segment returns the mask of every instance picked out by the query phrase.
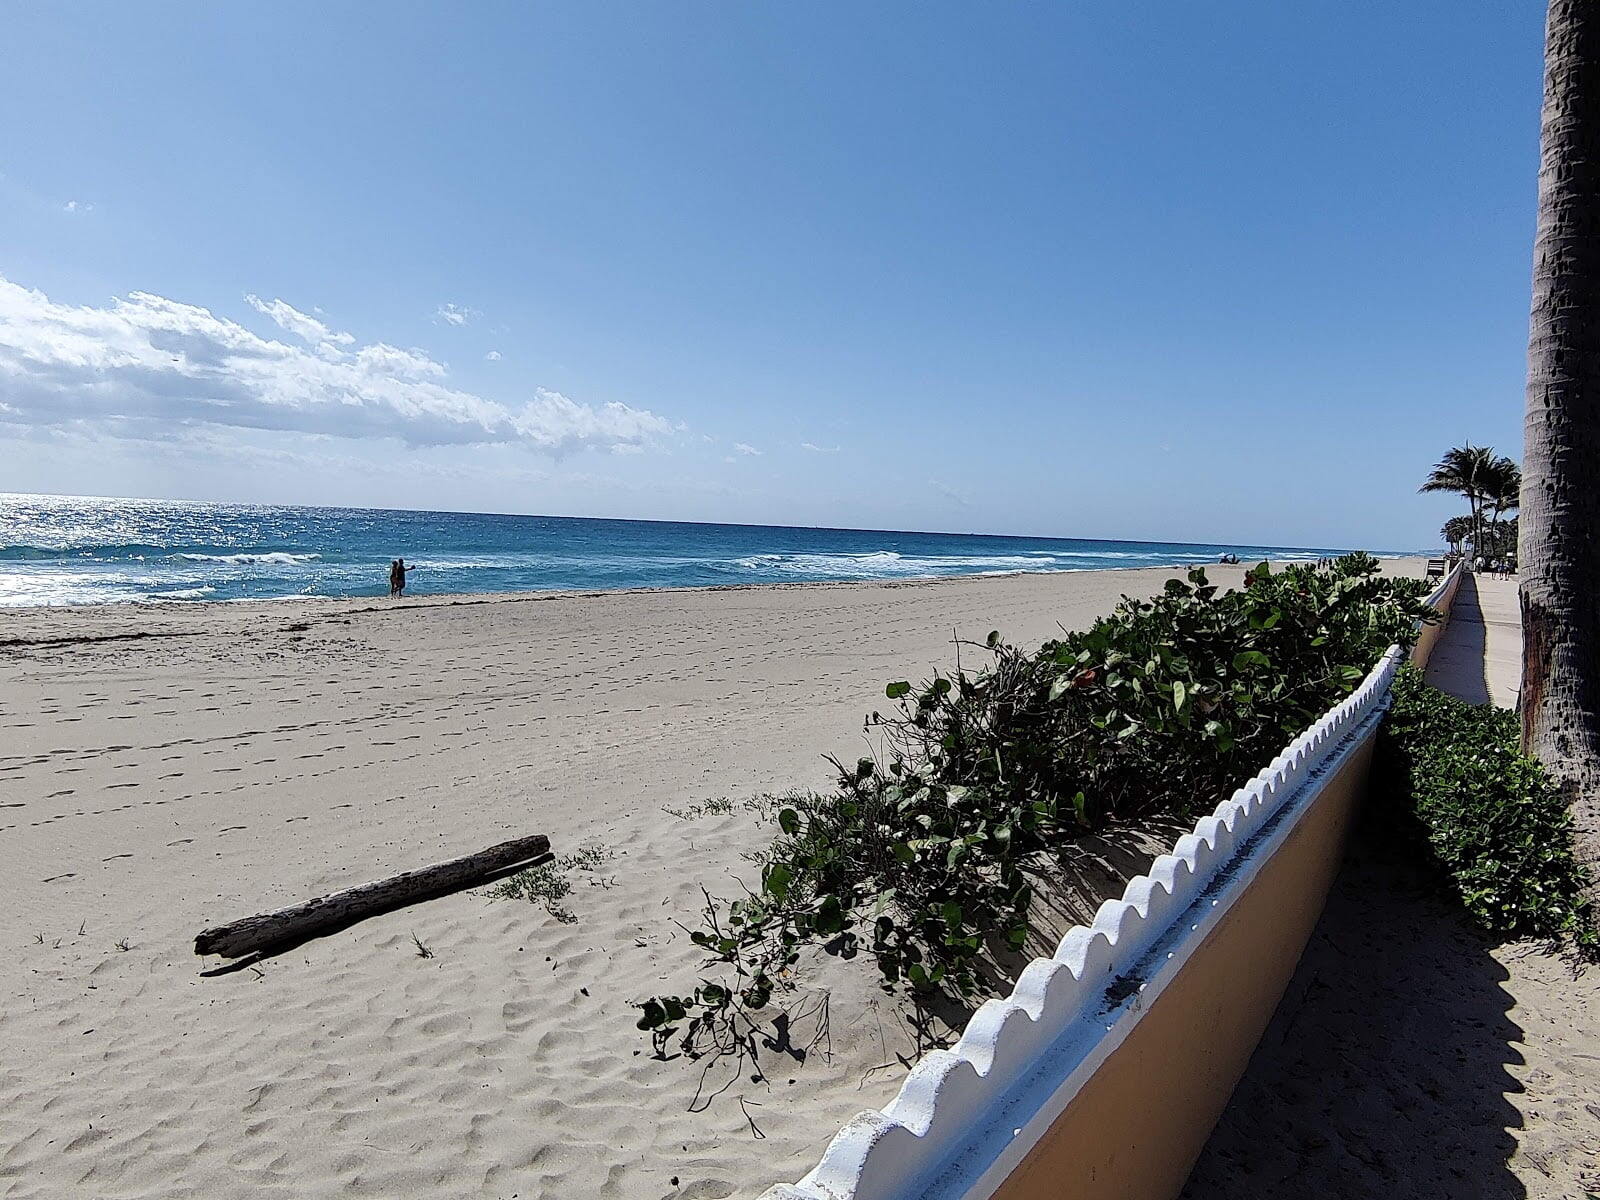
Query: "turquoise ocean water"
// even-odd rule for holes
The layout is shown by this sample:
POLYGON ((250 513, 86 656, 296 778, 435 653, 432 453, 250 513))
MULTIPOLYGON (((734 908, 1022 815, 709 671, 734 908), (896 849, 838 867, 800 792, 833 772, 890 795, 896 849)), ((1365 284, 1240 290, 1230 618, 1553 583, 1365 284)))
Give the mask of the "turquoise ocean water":
POLYGON ((698 586, 832 580, 874 580, 1207 563, 1229 550, 1242 558, 1317 558, 1337 551, 1322 548, 1162 543, 285 506, 248 506, 206 503, 0 494, 0 605, 251 600, 313 595, 356 596, 386 594, 388 563, 400 555, 415 567, 407 587, 410 594, 698 586))

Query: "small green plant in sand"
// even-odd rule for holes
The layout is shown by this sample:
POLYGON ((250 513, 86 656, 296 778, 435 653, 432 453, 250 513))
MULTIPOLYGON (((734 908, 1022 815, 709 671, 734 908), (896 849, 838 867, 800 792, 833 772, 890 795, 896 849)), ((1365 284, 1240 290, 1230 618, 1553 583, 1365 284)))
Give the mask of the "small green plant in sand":
POLYGON ((1381 576, 1375 559, 1353 554, 1325 568, 1297 564, 1275 573, 1265 562, 1247 573, 1243 589, 1222 592, 1197 568, 1150 601, 1124 598, 1112 615, 1028 653, 991 634, 981 648, 986 666, 885 688, 898 709, 866 719, 882 748, 878 756, 840 764, 832 791, 783 797, 772 815, 777 835, 759 858, 760 889, 725 904, 708 897, 702 925, 689 933, 715 971, 690 993, 651 997, 640 1004, 639 1027, 651 1033, 656 1052, 723 1053, 752 1027, 751 1014, 794 985, 795 968, 808 947, 842 958, 870 955, 886 990, 908 994, 918 1009, 941 997, 967 1008, 1000 990, 1035 929, 1030 911, 1036 889, 1049 886, 1069 842, 1115 823, 1162 814, 1186 818, 1213 807, 1357 685, 1390 643, 1410 644, 1416 619, 1437 619, 1422 599, 1422 581, 1381 576))
POLYGON ((1394 684, 1394 703, 1379 739, 1373 819, 1390 832, 1394 840, 1422 858, 1444 890, 1456 896, 1476 923, 1497 936, 1545 938, 1567 942, 1592 959, 1600 947, 1583 893, 1588 876, 1573 854, 1571 812, 1539 762, 1521 753, 1517 714, 1491 705, 1471 705, 1425 684, 1420 672, 1406 667, 1394 684))
POLYGON ((685 820, 693 820, 708 816, 722 816, 734 814, 735 804, 731 798, 713 798, 705 801, 681 807, 663 806, 662 811, 669 815, 685 820))
POLYGON ((581 871, 592 874, 616 857, 611 848, 598 843, 587 843, 574 852, 557 856, 552 860, 510 876, 492 885, 487 892, 494 899, 523 900, 543 904, 549 914, 564 924, 576 923, 578 917, 561 902, 572 893, 571 871, 581 871))

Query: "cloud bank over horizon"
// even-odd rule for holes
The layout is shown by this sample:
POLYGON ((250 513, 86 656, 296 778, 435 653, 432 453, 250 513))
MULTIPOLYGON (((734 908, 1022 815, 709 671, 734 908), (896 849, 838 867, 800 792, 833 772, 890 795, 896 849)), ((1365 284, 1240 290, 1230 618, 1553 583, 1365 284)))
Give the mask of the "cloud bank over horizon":
POLYGON ((247 430, 357 439, 393 439, 413 447, 493 445, 519 447, 555 458, 582 450, 630 453, 672 433, 674 423, 650 411, 614 402, 594 407, 541 387, 522 403, 505 403, 450 386, 447 367, 419 349, 404 349, 380 341, 365 344, 280 300, 247 295, 244 301, 295 340, 266 338, 209 309, 137 290, 102 307, 59 304, 0 275, 0 432, 91 431, 108 438, 137 438, 196 428, 247 430))

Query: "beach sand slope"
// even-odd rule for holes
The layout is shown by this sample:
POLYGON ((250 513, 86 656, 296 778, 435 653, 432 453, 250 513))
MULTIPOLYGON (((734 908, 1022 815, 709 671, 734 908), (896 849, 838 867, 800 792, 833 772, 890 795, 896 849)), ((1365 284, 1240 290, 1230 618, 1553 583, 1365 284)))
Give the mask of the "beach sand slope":
MULTIPOLYGON (((822 753, 863 754, 862 714, 884 704, 882 685, 952 664, 952 631, 980 640, 993 628, 1027 645, 1109 610, 1119 595, 1155 592, 1171 572, 1145 569, 917 582, 505 597, 0 611, 0 823, 8 916, 0 974, 0 1192, 13 1197, 448 1196, 715 1197, 750 1194, 806 1171, 843 1120, 894 1095, 910 1045, 903 1024, 872 985, 870 963, 836 976, 828 1038, 801 1061, 771 1054, 766 1076, 653 1059, 631 1003, 659 991, 692 988, 701 955, 674 922, 693 923, 705 888, 728 897, 756 873, 745 857, 767 836, 738 802, 762 792, 827 782, 822 753), (562 852, 599 847, 595 869, 571 871, 570 924, 534 904, 461 893, 377 918, 246 970, 204 978, 190 945, 199 929, 539 831, 562 852), (694 816, 696 804, 732 799, 732 813, 694 816)), ((1211 568, 1216 581, 1236 582, 1241 568, 1211 568)))

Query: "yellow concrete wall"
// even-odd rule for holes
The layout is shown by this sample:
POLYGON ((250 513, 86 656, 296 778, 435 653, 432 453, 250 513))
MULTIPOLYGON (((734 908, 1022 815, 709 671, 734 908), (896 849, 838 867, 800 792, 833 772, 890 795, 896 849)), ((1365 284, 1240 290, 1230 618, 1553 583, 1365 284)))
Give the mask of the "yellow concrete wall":
POLYGON ((1365 782, 1372 749, 1371 740, 1346 764, 1174 979, 1063 1111, 1046 1134, 993 1195, 999 1200, 1161 1200, 1178 1194, 1271 1017, 1318 919, 1341 858, 1346 833, 1365 782))
POLYGON ((1411 653, 1410 662, 1419 667, 1425 666, 1435 646, 1442 635, 1448 623, 1450 608, 1459 586, 1462 569, 1458 567, 1449 574, 1444 582, 1442 593, 1433 600, 1434 606, 1444 614, 1444 620, 1434 625, 1423 626, 1419 633, 1418 641, 1411 653))
MULTIPOLYGON (((1367 784, 1374 739, 1372 735, 1325 786, 1294 829, 1121 1044, 1105 1060, 993 1196, 998 1200, 1165 1200, 1178 1194, 1276 1009, 1320 914, 1344 854, 1348 831, 1367 784)), ((1445 626, 1424 626, 1410 661, 1424 666, 1445 626)), ((1449 576, 1433 604, 1447 614, 1459 581, 1459 572, 1449 576)))
MULTIPOLYGON (((1092 926, 1070 932, 1053 959, 1032 963, 1011 999, 986 1003, 951 1052, 936 1052, 917 1064, 892 1104, 852 1119, 832 1141, 817 1168, 797 1185, 769 1190, 765 1200, 911 1200, 936 1195, 944 1200, 1166 1200, 1177 1195, 1270 1020, 1320 915, 1366 785, 1385 693, 1401 655, 1392 649, 1351 697, 1285 748, 1284 754, 1179 842, 1152 875, 1131 882, 1125 899, 1105 903, 1092 926), (1114 979, 1145 983, 1103 1008, 1114 979), (1263 838, 1243 860, 1227 860, 1254 829, 1263 838), (1065 1055, 1049 1042, 1077 1028, 1083 1035, 1065 1055), (1164 967, 1140 959, 1152 945, 1168 948, 1164 967), (1259 823, 1261 813, 1275 814, 1270 832, 1259 823), (1055 1066, 1033 1056, 1062 1055, 1055 1066)), ((1423 628, 1410 660, 1424 665, 1443 631, 1443 624, 1423 628)), ((1452 573, 1429 600, 1447 613, 1460 579, 1452 573)))

